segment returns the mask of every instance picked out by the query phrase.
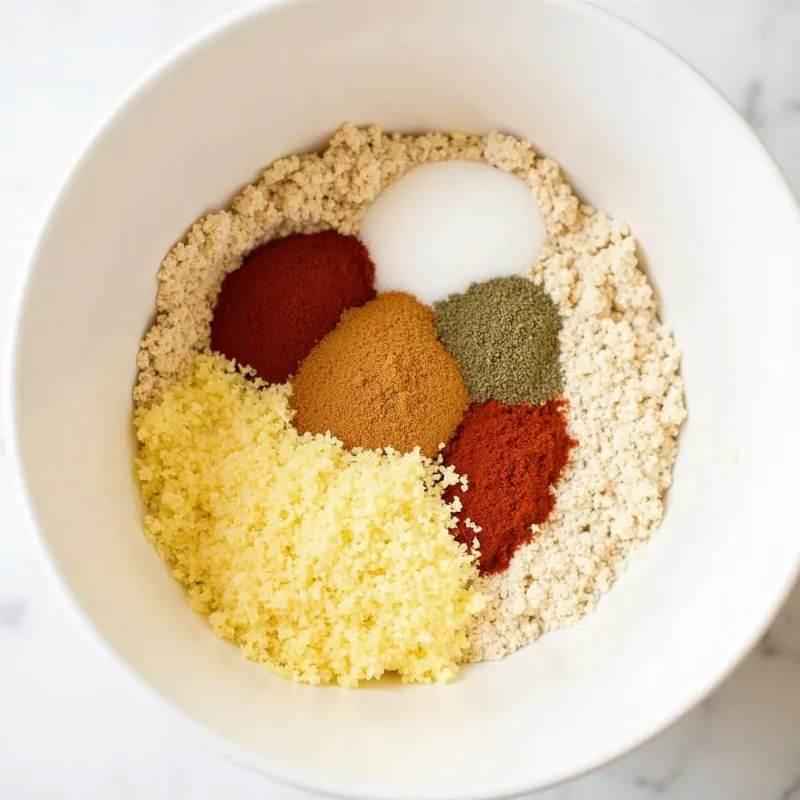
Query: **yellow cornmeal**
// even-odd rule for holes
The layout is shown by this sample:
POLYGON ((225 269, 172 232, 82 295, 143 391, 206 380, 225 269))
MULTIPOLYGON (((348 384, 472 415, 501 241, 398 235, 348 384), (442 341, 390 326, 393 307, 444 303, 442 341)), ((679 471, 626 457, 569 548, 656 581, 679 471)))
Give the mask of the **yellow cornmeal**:
POLYGON ((473 558, 450 534, 455 509, 443 502, 442 491, 459 477, 417 453, 346 452, 339 441, 329 436, 300 435, 292 428, 288 386, 268 386, 246 378, 220 355, 199 354, 189 375, 166 391, 158 405, 137 411, 134 421, 141 448, 136 465, 146 509, 145 530, 177 580, 185 584, 192 609, 207 616, 215 633, 240 645, 246 657, 262 663, 277 674, 312 684, 336 681, 347 687, 394 670, 406 681, 445 681, 453 676, 467 644, 466 631, 471 615, 483 608, 483 598, 467 587, 477 574, 473 558))

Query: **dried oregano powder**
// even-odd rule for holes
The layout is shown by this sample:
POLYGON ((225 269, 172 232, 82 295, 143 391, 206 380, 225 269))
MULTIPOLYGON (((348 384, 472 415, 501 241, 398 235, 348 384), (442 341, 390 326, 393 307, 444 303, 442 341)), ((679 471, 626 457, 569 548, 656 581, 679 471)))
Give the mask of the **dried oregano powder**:
POLYGON ((559 396, 563 390, 563 377, 560 362, 559 336, 561 329, 561 319, 553 301, 541 286, 523 277, 514 276, 494 279, 481 283, 473 283, 465 293, 452 295, 434 306, 437 312, 435 324, 439 336, 446 349, 460 365, 472 402, 481 402, 494 399, 509 404, 522 402, 537 405, 559 396))

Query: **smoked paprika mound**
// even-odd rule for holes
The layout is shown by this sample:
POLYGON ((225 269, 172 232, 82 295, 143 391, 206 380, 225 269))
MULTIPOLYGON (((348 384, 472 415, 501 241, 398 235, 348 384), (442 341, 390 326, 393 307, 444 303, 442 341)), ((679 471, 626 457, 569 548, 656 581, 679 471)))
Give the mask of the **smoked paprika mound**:
POLYGON ((455 534, 457 539, 469 546, 476 537, 480 545, 480 570, 482 574, 500 572, 507 568, 516 549, 532 539, 531 526, 544 524, 555 505, 555 497, 551 490, 557 483, 568 460, 571 448, 577 443, 567 434, 566 401, 558 399, 539 406, 523 404, 505 405, 495 400, 471 404, 456 435, 443 452, 444 464, 453 465, 458 474, 467 475, 468 489, 465 493, 460 486, 451 487, 447 500, 459 497, 463 506, 455 534))
POLYGON ((357 238, 329 230, 312 234, 297 234, 271 241, 253 251, 239 269, 227 275, 222 284, 211 324, 211 349, 243 365, 250 365, 266 383, 282 383, 296 372, 299 364, 320 340, 334 328, 345 309, 362 305, 375 297, 374 282, 374 266, 365 247, 357 238))

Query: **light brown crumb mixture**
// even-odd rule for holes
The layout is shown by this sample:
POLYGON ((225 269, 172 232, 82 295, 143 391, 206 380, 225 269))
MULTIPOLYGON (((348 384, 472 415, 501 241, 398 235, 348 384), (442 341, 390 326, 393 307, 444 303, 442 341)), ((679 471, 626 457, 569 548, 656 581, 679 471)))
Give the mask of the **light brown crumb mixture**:
POLYGON ((498 658, 537 638, 544 632, 570 625, 590 610, 624 570, 629 557, 636 553, 661 523, 664 493, 671 483, 679 429, 686 415, 683 382, 678 374, 680 355, 670 328, 659 323, 653 289, 638 266, 634 240, 627 226, 579 202, 553 162, 538 157, 527 143, 499 134, 489 136, 486 151, 487 161, 528 181, 545 215, 549 242, 530 271, 530 278, 542 283, 558 306, 564 320, 560 338, 565 396, 570 400, 569 432, 578 442, 556 492, 557 502, 553 513, 532 542, 517 551, 506 573, 481 577, 476 588, 496 601, 472 624, 470 661, 498 658))
POLYGON ((419 136, 385 135, 375 126, 359 129, 348 123, 337 131, 324 152, 289 156, 271 163, 256 184, 246 186, 226 209, 203 216, 165 258, 158 273, 157 318, 141 343, 138 356, 139 378, 133 394, 137 407, 156 403, 166 389, 187 373, 195 355, 209 345, 212 311, 224 276, 240 266, 245 255, 268 240, 296 233, 310 233, 329 228, 347 234, 357 233, 360 220, 378 194, 414 167, 425 163, 457 159, 477 161, 482 159, 486 141, 485 137, 429 133, 419 136))
POLYGON ((196 354, 208 347, 211 314, 222 279, 255 247, 275 237, 330 228, 356 234, 362 216, 379 192, 419 164, 452 159, 483 160, 528 182, 543 212, 549 241, 531 272, 531 279, 543 283, 562 313, 561 351, 571 435, 579 441, 558 488, 556 509, 532 543, 519 549, 506 573, 481 577, 474 588, 494 600, 473 622, 467 659, 474 661, 501 657, 547 632, 570 624, 592 609, 659 524, 677 450, 676 437, 685 415, 683 381, 677 374, 681 357, 669 328, 660 324, 652 289, 637 263, 634 241, 626 225, 580 203, 554 163, 537 155, 529 143, 496 132, 485 137, 431 133, 420 136, 385 135, 376 127, 360 129, 345 124, 322 153, 293 156, 275 161, 256 184, 246 187, 226 210, 209 214, 194 225, 185 240, 176 245, 160 266, 156 321, 143 340, 138 357, 139 377, 133 396, 138 408, 152 405, 189 370, 196 354))

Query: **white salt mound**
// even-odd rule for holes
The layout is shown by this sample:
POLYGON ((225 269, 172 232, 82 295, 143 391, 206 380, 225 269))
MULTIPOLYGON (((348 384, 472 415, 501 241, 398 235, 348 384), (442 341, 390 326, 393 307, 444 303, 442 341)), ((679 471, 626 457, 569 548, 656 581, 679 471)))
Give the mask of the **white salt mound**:
POLYGON ((451 294, 465 291, 470 283, 497 277, 524 273, 534 263, 546 239, 542 214, 528 186, 518 178, 486 164, 461 161, 448 161, 421 165, 381 193, 362 221, 360 234, 376 266, 376 287, 379 292, 402 290, 413 294, 428 305, 451 294))

